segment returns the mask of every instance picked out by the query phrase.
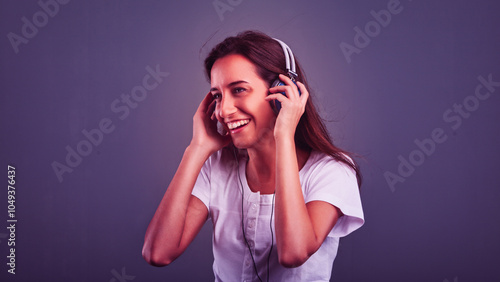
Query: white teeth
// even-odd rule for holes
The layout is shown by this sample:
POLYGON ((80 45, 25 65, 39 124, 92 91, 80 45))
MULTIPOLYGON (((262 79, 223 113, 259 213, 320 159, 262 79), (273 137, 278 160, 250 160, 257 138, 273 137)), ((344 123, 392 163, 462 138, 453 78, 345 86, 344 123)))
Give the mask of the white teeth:
POLYGON ((249 123, 249 120, 239 120, 241 121, 231 122, 227 123, 227 125, 230 130, 234 129, 243 125, 245 125, 249 123))

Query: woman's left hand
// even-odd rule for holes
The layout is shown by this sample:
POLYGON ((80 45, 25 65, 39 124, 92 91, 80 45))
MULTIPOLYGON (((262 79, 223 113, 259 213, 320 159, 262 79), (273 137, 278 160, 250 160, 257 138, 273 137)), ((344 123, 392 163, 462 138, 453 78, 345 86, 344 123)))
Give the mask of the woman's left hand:
POLYGON ((287 85, 273 87, 268 90, 272 93, 265 98, 268 101, 278 100, 281 104, 281 109, 277 117, 277 118, 274 130, 274 138, 285 137, 294 138, 295 131, 300 119, 304 112, 309 95, 309 94, 303 83, 296 81, 297 87, 290 78, 284 75, 280 74, 279 79, 287 85), (280 93, 281 92, 286 92, 286 97, 280 93), (301 94, 299 94, 299 87, 301 94))

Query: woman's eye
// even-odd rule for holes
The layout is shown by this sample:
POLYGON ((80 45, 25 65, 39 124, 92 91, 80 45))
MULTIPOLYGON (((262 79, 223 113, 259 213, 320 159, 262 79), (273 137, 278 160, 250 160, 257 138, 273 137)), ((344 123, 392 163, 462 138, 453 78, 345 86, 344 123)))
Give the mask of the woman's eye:
POLYGON ((235 93, 240 93, 246 90, 243 88, 236 88, 232 91, 235 93))
POLYGON ((220 93, 217 93, 213 94, 213 99, 215 100, 219 100, 221 98, 221 94, 220 93))

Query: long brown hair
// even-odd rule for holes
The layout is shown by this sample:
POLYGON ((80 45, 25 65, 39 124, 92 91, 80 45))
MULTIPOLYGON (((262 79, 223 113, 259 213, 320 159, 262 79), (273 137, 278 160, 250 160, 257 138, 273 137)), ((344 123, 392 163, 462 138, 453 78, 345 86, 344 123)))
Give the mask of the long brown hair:
MULTIPOLYGON (((206 75, 210 82, 211 76, 211 70, 216 60, 231 54, 238 54, 244 56, 255 65, 259 76, 271 86, 272 82, 277 79, 278 74, 285 74, 285 56, 282 47, 278 42, 262 32, 254 31, 244 31, 235 36, 229 37, 214 47, 209 54, 204 63, 206 75)), ((349 153, 335 146, 332 141, 322 119, 319 115, 310 97, 306 104, 305 111, 298 123, 294 138, 297 147, 306 151, 315 150, 320 151, 349 166, 355 171, 359 187, 361 184, 361 176, 359 166, 349 157, 349 153)), ((297 80, 303 83, 310 94, 311 94, 304 74, 295 56, 296 66, 297 80)))

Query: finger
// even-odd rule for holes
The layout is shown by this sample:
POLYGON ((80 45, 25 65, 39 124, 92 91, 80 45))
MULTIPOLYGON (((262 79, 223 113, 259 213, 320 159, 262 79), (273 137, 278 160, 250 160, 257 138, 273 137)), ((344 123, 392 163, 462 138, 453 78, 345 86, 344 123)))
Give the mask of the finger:
POLYGON ((298 96, 298 92, 293 92, 296 91, 297 91, 297 87, 294 84, 293 88, 292 86, 284 85, 286 86, 277 86, 269 89, 269 92, 273 94, 284 93, 285 93, 286 97, 287 97, 292 100, 296 100, 299 95, 298 96))
POLYGON ((293 81, 288 76, 283 74, 279 74, 279 79, 286 83, 286 84, 291 86, 292 84, 293 86, 293 81))
POLYGON ((213 99, 211 92, 208 92, 208 93, 204 98, 200 104, 197 110, 197 111, 205 113, 206 111, 206 110, 212 101, 213 99))
POLYGON ((281 86, 277 86, 270 88, 269 87, 269 92, 275 94, 273 93, 284 92, 288 92, 292 90, 292 87, 291 87, 287 85, 279 85, 281 86))
POLYGON ((267 101, 270 101, 277 100, 282 103, 288 101, 286 100, 290 100, 289 99, 280 93, 276 93, 278 94, 271 94, 265 97, 266 102, 267 101))
POLYGON ((305 104, 309 97, 309 93, 306 88, 304 84, 298 81, 297 80, 297 85, 300 90, 301 94, 301 98, 300 96, 301 101, 305 104))
POLYGON ((279 77, 286 85, 291 87, 290 98, 294 99, 300 95, 298 91, 298 89, 297 85, 293 82, 291 78, 285 75, 281 74, 280 73, 279 77))
POLYGON ((212 101, 211 102, 207 108, 206 114, 208 115, 212 115, 214 112, 216 105, 216 101, 214 100, 212 101))

